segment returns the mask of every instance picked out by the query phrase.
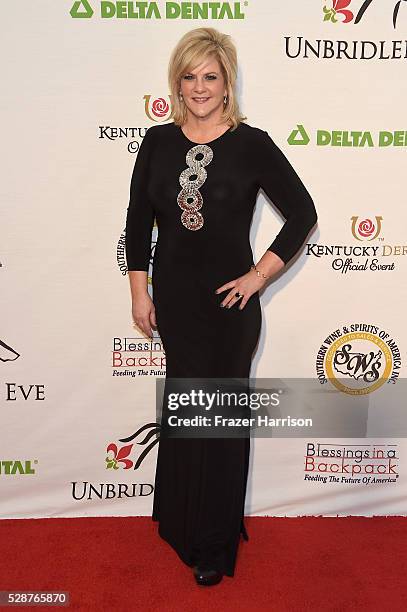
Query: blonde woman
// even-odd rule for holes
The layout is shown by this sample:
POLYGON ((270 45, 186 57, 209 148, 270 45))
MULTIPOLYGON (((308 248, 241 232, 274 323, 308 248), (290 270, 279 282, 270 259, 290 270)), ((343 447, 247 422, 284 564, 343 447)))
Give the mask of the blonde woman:
MULTIPOLYGON (((166 378, 249 378, 252 355, 258 341, 261 325, 260 289, 297 253, 317 219, 313 201, 294 169, 266 131, 245 123, 236 98, 237 54, 231 37, 211 28, 199 28, 186 33, 173 50, 169 64, 169 82, 172 98, 171 122, 148 128, 141 145, 132 174, 126 226, 126 251, 132 299, 132 314, 135 323, 147 337, 152 337, 152 328, 158 329, 166 355, 166 378), (261 187, 286 220, 261 258, 255 263, 249 239, 249 231, 257 195, 261 187), (155 217, 158 225, 158 237, 153 260, 152 300, 147 289, 147 275, 151 252, 151 233, 155 217)), ((174 438, 161 436, 158 451, 152 519, 158 522, 159 535, 170 544, 183 562, 190 566, 198 585, 211 586, 234 574, 240 536, 249 539, 244 524, 244 510, 251 438, 174 438)))

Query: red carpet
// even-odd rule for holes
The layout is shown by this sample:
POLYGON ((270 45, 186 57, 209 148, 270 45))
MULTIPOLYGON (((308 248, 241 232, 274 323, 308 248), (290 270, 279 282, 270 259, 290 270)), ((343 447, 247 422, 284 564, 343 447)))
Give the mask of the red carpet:
MULTIPOLYGON (((328 518, 322 517, 278 518, 248 517, 246 523, 250 540, 241 542, 235 578, 224 577, 219 585, 207 588, 195 585, 191 570, 180 561, 174 551, 157 534, 157 527, 150 517, 108 518, 41 519, 0 520, 1 555, 0 566, 0 590, 64 590, 70 592, 71 602, 69 607, 57 609, 105 612, 154 611, 216 612, 257 610, 300 612, 304 611, 339 612, 351 610, 380 612, 384 610, 405 611, 407 607, 407 520, 403 517, 362 517, 328 518)), ((37 606, 18 608, 26 610, 49 610, 55 607, 37 606)))

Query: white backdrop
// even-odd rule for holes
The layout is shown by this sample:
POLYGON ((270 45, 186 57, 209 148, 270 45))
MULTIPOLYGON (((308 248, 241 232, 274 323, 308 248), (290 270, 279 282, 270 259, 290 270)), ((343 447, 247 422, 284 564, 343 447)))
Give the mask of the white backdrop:
MULTIPOLYGON (((319 215, 318 226, 294 263, 262 293, 263 328, 251 377, 313 377, 329 403, 336 381, 317 382, 331 368, 324 353, 317 372, 317 355, 329 335, 339 328, 339 351, 352 324, 373 326, 369 336, 358 334, 350 339, 353 352, 364 356, 384 338, 392 349, 379 366, 390 371, 397 386, 403 376, 407 335, 403 316, 406 308, 405 255, 406 209, 404 183, 407 137, 405 118, 407 6, 402 3, 393 26, 394 2, 373 2, 355 24, 362 0, 341 1, 222 3, 224 9, 238 6, 241 14, 199 20, 166 16, 166 2, 149 3, 151 16, 118 14, 136 3, 38 0, 34 3, 7 3, 2 9, 2 209, 0 267, 2 293, 0 362, 1 372, 0 517, 150 515, 157 445, 152 447, 138 466, 137 459, 155 438, 143 440, 155 421, 155 379, 165 375, 165 357, 157 334, 152 348, 137 347, 131 320, 130 294, 123 255, 124 228, 131 174, 139 144, 148 126, 168 120, 171 102, 168 92, 167 65, 171 50, 186 30, 208 25, 231 35, 239 52, 239 99, 248 123, 266 130, 287 156, 312 195, 319 215), (380 146, 380 132, 390 132, 392 145, 380 146), (292 130, 298 130, 304 144, 294 144, 292 130), (75 11, 88 11, 88 17, 75 17, 75 11), (366 270, 349 269, 356 264, 368 266, 366 270), (365 133, 365 146, 354 132, 365 133), (345 41, 349 41, 348 58, 343 53, 345 41)), ((392 430, 388 437, 321 438, 310 432, 303 437, 254 439, 246 513, 264 515, 343 515, 406 514, 405 440, 392 430), (377 447, 392 467, 384 482, 323 480, 323 473, 335 471, 332 458, 318 471, 305 471, 307 451, 319 443, 328 449, 368 450, 364 463, 378 464, 377 447)), ((283 221, 260 192, 250 235, 256 259, 260 258, 283 221)), ((338 391, 358 409, 359 399, 346 388, 338 391)), ((183 6, 206 8, 208 4, 191 2, 183 6)))

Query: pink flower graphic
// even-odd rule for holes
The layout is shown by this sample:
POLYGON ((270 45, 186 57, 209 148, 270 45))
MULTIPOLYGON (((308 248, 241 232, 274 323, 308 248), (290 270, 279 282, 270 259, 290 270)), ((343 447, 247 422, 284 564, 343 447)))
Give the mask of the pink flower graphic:
POLYGON ((157 117, 163 117, 167 114, 169 109, 169 105, 166 101, 166 100, 162 98, 159 98, 155 100, 154 101, 151 108, 152 113, 157 117))
POLYGON ((362 221, 361 221, 358 226, 358 232, 361 236, 366 238, 372 235, 376 229, 374 224, 371 219, 366 219, 362 221))

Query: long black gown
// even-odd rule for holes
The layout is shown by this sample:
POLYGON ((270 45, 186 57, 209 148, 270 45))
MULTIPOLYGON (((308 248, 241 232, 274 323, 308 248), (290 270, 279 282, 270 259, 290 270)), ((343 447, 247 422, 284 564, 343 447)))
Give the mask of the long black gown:
MULTIPOLYGON (((252 295, 243 309, 238 309, 239 302, 230 308, 219 307, 229 290, 215 295, 215 288, 248 272, 253 261, 249 232, 258 191, 261 187, 287 220, 269 248, 286 262, 298 251, 317 218, 313 201, 296 172, 265 130, 242 123, 204 145, 191 142, 175 122, 150 127, 143 138, 133 170, 126 224, 126 256, 129 271, 148 270, 151 253, 151 233, 155 216, 158 224, 158 236, 153 259, 152 287, 158 329, 166 355, 166 378, 249 377, 252 355, 257 343, 261 326, 261 310, 258 292, 252 295)), ((157 522, 160 536, 168 542, 186 564, 217 569, 230 577, 234 575, 240 533, 248 540, 244 522, 244 509, 250 449, 250 438, 171 438, 163 437, 159 440, 152 519, 157 522)))

